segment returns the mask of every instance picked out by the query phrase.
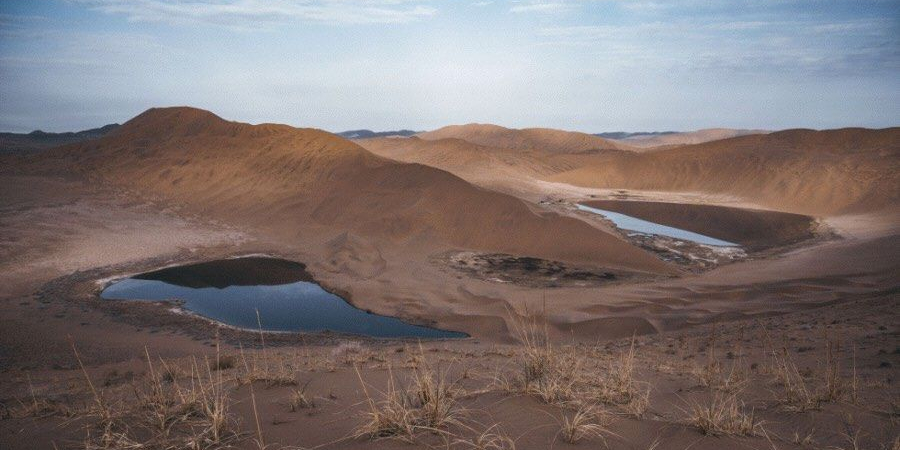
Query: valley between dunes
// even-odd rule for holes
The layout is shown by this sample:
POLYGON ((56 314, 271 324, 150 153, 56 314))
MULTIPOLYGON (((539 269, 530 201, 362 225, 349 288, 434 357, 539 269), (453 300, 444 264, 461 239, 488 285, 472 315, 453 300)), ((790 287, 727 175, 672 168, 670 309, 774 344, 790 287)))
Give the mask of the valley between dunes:
MULTIPOLYGON (((245 431, 288 446, 340 448, 479 447, 441 440, 442 433, 407 439, 348 439, 358 424, 341 418, 366 414, 368 391, 359 389, 362 378, 386 392, 393 368, 413 374, 426 361, 460 381, 466 393, 455 400, 484 415, 479 424, 499 423, 505 434, 519 436, 517 449, 563 446, 558 431, 572 401, 542 401, 530 391, 499 390, 496 368, 518 365, 523 321, 538 313, 550 344, 565 346, 564 357, 598 353, 605 362, 627 353, 636 335, 640 377, 656 386, 647 397, 651 413, 633 414, 629 402, 611 402, 617 418, 606 437, 611 448, 646 448, 663 438, 663 448, 803 448, 790 433, 817 427, 820 445, 845 445, 839 428, 845 415, 854 414, 870 445, 896 442, 897 305, 900 274, 900 129, 787 130, 648 150, 586 134, 544 129, 513 130, 491 125, 452 126, 406 138, 378 138, 350 141, 320 130, 272 124, 252 125, 227 121, 207 111, 178 107, 149 109, 103 137, 32 153, 0 155, 0 298, 0 360, 6 409, 35 383, 43 401, 61 402, 66 395, 90 399, 87 390, 59 391, 60 379, 72 385, 84 375, 106 379, 111 397, 125 395, 124 372, 145 374, 146 359, 166 359, 192 375, 190 357, 223 351, 233 358, 258 342, 257 334, 223 329, 197 317, 171 313, 165 305, 104 302, 96 298, 102 280, 174 264, 261 253, 303 262, 315 280, 361 309, 471 335, 465 341, 413 343, 323 336, 275 335, 262 339, 276 350, 249 349, 254 363, 274 359, 302 374, 294 383, 238 384, 233 394, 245 431), (689 402, 704 402, 718 394, 696 387, 695 371, 715 355, 738 354, 740 363, 768 364, 772 334, 805 364, 816 365, 826 345, 809 331, 813 323, 817 332, 853 342, 856 350, 838 356, 847 370, 851 360, 869 389, 863 394, 878 410, 836 402, 812 415, 794 415, 772 406, 767 383, 748 376, 748 402, 759 404, 773 434, 706 436, 679 418, 689 402), (732 238, 753 243, 745 259, 702 267, 669 261, 575 204, 623 199, 736 207, 809 216, 812 224, 769 241, 711 213, 704 216, 707 228, 730 227, 732 238), (610 274, 609 282, 502 278, 504 274, 467 272, 450 263, 458 255, 528 257, 585 272, 610 274), (302 414, 286 413, 285 398, 306 380, 319 405, 302 414), (795 350, 808 344, 819 354, 795 350)), ((0 421, 4 449, 80 441, 84 418, 69 422, 50 412, 47 420, 29 416, 0 421)), ((696 218, 655 211, 658 223, 688 224, 696 218)), ((247 434, 227 444, 255 449, 247 434)), ((764 224, 783 231, 789 226, 774 219, 764 224)))

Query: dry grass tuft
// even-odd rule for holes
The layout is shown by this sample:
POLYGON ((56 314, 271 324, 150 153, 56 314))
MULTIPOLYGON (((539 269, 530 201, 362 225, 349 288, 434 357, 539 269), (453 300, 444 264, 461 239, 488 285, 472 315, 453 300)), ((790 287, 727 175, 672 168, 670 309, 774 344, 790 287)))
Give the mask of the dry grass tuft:
POLYGON ((605 434, 611 434, 605 425, 606 419, 605 414, 599 412, 590 406, 582 405, 574 413, 571 417, 564 416, 560 431, 557 436, 562 438, 566 443, 575 444, 585 439, 597 438, 601 438, 606 446, 605 434))
POLYGON ((292 391, 289 402, 290 412, 296 412, 302 409, 308 409, 315 408, 316 406, 315 400, 311 397, 307 395, 306 390, 309 384, 309 381, 300 388, 292 391))
POLYGON ((781 393, 777 396, 785 409, 797 412, 820 409, 823 403, 846 401, 857 403, 858 397, 859 381, 857 375, 854 351, 852 373, 848 379, 843 376, 840 361, 841 350, 838 342, 826 337, 825 353, 821 365, 804 371, 800 371, 787 346, 783 346, 778 350, 772 345, 770 337, 766 335, 771 351, 772 358, 770 371, 776 378, 775 383, 781 387, 781 393))
POLYGON ((369 393, 368 388, 357 367, 356 372, 365 394, 369 409, 366 415, 366 422, 356 430, 356 437, 367 436, 374 438, 396 438, 411 442, 416 431, 417 419, 412 403, 407 395, 397 388, 392 372, 389 377, 389 383, 387 391, 383 392, 383 398, 377 402, 369 393))
POLYGON ((214 364, 208 361, 201 366, 194 360, 188 372, 160 360, 158 368, 145 348, 148 371, 148 375, 141 381, 132 382, 134 399, 122 398, 115 404, 108 402, 102 392, 97 390, 84 368, 74 344, 73 350, 80 365, 94 402, 77 417, 86 421, 85 449, 139 449, 160 448, 215 449, 229 446, 238 439, 236 424, 229 414, 228 398, 221 372, 213 373, 214 364), (198 367, 205 367, 205 373, 198 367))
POLYGON ((728 435, 755 436, 761 429, 762 423, 757 421, 752 409, 746 414, 744 403, 738 401, 735 395, 716 393, 711 398, 708 404, 696 403, 692 405, 690 422, 704 434, 709 435, 728 435))
POLYGON ((635 339, 632 338, 630 346, 609 364, 606 371, 600 370, 592 380, 588 393, 590 397, 603 404, 620 406, 626 413, 639 417, 644 415, 649 406, 650 384, 636 381, 635 374, 635 362, 636 354, 635 339))
POLYGON ((457 392, 456 385, 448 380, 446 372, 438 372, 425 362, 424 353, 420 347, 421 362, 415 367, 409 383, 405 388, 398 387, 393 372, 389 366, 389 378, 387 391, 381 393, 381 399, 376 401, 370 394, 368 384, 363 380, 361 372, 356 368, 357 375, 364 391, 369 409, 366 413, 366 421, 355 433, 356 437, 365 436, 376 438, 390 437, 412 442, 417 432, 422 431, 435 432, 449 436, 448 427, 461 425, 461 411, 456 400, 457 392))

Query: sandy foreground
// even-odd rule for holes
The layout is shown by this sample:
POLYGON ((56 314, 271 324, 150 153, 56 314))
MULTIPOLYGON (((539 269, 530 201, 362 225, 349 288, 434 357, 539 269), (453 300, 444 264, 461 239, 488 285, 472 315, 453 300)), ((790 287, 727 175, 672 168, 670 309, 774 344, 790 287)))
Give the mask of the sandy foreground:
MULTIPOLYGON (((400 248, 379 246, 350 233, 338 238, 313 230, 303 242, 215 221, 82 182, 52 177, 3 175, 0 211, 0 318, 1 440, 3 448, 128 448, 125 436, 158 446, 376 448, 565 448, 573 445, 583 448, 897 448, 898 389, 895 380, 900 357, 897 321, 899 280, 897 214, 840 216, 821 219, 822 236, 775 253, 677 278, 655 276, 602 286, 538 288, 469 277, 430 259, 452 249, 425 243, 400 248), (98 280, 186 261, 255 253, 270 254, 304 262, 319 282, 341 293, 358 307, 471 334, 470 340, 425 343, 313 337, 271 337, 263 350, 258 334, 222 331, 201 319, 174 315, 163 306, 112 307, 97 300, 98 280), (166 411, 164 425, 154 426, 147 392, 156 392, 173 411, 201 384, 224 395, 228 418, 215 442, 206 431, 209 414, 166 411), (199 370, 217 356, 232 362, 215 371, 199 370), (404 409, 406 419, 387 420, 395 409, 404 409), (523 334, 537 339, 539 345, 520 345, 523 334), (540 313, 540 319, 522 319, 526 311, 540 313), (636 332, 631 370, 630 336, 636 332), (86 369, 82 372, 72 344, 86 369)), ((519 190, 533 208, 565 208, 539 204, 546 197, 570 198, 582 189, 556 183, 535 191, 535 182, 519 190)), ((691 198, 691 194, 631 193, 647 198, 691 198)), ((570 213, 602 229, 602 221, 570 213)), ((706 196, 706 203, 728 204, 706 196)))

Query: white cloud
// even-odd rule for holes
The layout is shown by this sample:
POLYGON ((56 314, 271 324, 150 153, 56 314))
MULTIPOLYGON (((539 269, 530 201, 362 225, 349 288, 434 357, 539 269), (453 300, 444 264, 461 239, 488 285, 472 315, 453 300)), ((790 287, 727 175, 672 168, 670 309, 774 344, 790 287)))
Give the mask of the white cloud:
POLYGON ((203 23, 245 29, 262 26, 301 21, 335 24, 383 24, 411 22, 435 15, 438 10, 419 0, 183 0, 75 0, 101 12, 125 15, 130 22, 161 22, 178 24, 189 23, 203 23))
POLYGON ((562 2, 552 2, 532 1, 527 3, 517 4, 510 8, 510 12, 517 13, 554 13, 568 11, 576 7, 574 4, 562 2))

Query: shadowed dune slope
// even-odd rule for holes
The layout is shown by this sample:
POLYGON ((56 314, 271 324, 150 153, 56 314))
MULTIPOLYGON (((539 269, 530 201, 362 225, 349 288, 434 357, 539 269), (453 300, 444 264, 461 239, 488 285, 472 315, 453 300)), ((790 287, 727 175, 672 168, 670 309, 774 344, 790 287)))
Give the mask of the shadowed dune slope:
POLYGON ((597 150, 632 150, 629 145, 605 139, 592 135, 584 133, 542 128, 511 129, 489 124, 469 124, 448 126, 436 130, 417 134, 421 139, 432 140, 451 138, 461 139, 468 142, 483 146, 519 150, 541 150, 557 153, 582 153, 597 150))
POLYGON ((375 238, 386 245, 414 242, 444 242, 452 246, 592 263, 597 265, 652 272, 672 272, 669 267, 651 255, 578 220, 534 211, 516 198, 475 187, 450 173, 422 165, 398 163, 375 155, 351 142, 324 131, 269 124, 256 125, 228 122, 208 112, 187 107, 149 109, 104 138, 51 150, 33 158, 20 158, 21 166, 34 171, 78 174, 146 195, 160 197, 188 207, 191 211, 245 225, 261 227, 298 239, 312 230, 327 233, 355 232, 375 238))
POLYGON ((900 127, 879 130, 850 128, 822 131, 796 129, 761 135, 751 135, 642 154, 620 154, 603 162, 554 175, 551 180, 591 187, 620 188, 672 191, 692 191, 735 195, 773 209, 807 214, 820 215, 876 211, 896 207, 900 198, 900 127))

